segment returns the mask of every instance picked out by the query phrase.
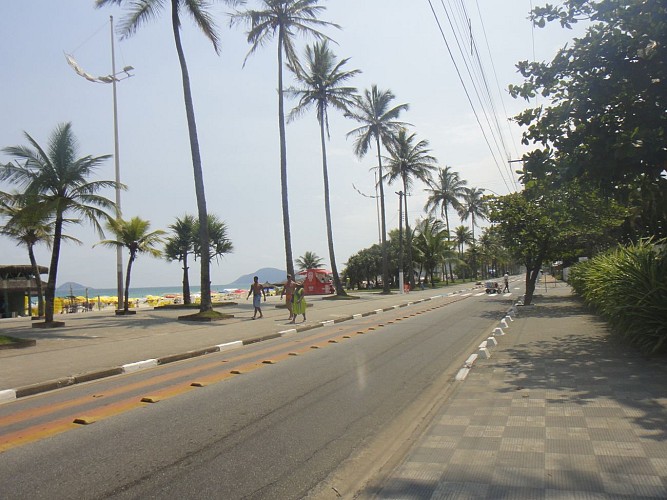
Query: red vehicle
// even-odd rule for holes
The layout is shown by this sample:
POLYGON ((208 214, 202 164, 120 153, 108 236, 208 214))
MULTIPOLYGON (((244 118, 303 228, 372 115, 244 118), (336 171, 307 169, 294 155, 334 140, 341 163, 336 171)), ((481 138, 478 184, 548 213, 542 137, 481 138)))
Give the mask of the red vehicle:
POLYGON ((322 269, 309 269, 298 273, 301 276, 305 276, 303 283, 305 295, 326 295, 336 292, 333 283, 332 275, 330 271, 322 269))

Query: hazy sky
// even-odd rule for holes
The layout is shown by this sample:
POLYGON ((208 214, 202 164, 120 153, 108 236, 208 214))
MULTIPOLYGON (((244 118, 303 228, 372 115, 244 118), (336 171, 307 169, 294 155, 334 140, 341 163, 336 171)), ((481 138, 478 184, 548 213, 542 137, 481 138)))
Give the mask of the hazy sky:
MULTIPOLYGON (((504 194, 517 188, 503 155, 517 158, 525 150, 520 144, 521 130, 506 120, 529 105, 509 98, 506 85, 521 82, 514 65, 521 60, 549 60, 574 34, 555 25, 533 31, 527 18, 531 0, 431 0, 475 106, 476 117, 460 82, 428 0, 328 0, 323 19, 339 24, 342 30, 325 30, 338 44, 331 47, 339 58, 350 58, 346 68, 364 71, 352 83, 361 90, 375 84, 396 94, 394 104, 409 103, 410 109, 400 118, 414 125, 418 138, 427 140, 441 167, 449 164, 471 185, 504 194), (496 112, 487 119, 501 123, 505 151, 499 152, 483 111, 462 59, 444 8, 460 23, 465 7, 496 112)), ((277 107, 277 50, 274 42, 259 50, 242 65, 249 48, 243 27, 229 27, 227 7, 217 2, 213 8, 220 29, 222 50, 220 56, 184 15, 182 37, 191 79, 209 212, 225 220, 235 251, 211 266, 212 285, 224 284, 262 267, 285 268, 280 189, 277 107)), ((80 147, 80 156, 113 154, 112 85, 92 83, 74 73, 63 55, 70 52, 85 71, 98 76, 111 73, 109 15, 117 25, 127 12, 118 8, 95 9, 93 0, 24 0, 3 3, 0 19, 0 63, 3 69, 0 97, 0 147, 27 144, 22 131, 28 132, 44 147, 57 124, 71 121, 80 147)), ((121 180, 130 188, 122 194, 123 215, 150 220, 154 229, 164 229, 185 212, 196 214, 196 203, 180 73, 168 11, 127 39, 116 41, 116 67, 134 66, 134 76, 118 84, 121 180)), ((331 138, 328 153, 334 239, 339 271, 350 256, 378 241, 376 203, 353 188, 374 195, 375 150, 361 160, 353 155, 353 140, 345 135, 358 125, 331 111, 331 138)), ((287 125, 288 174, 293 251, 296 258, 311 250, 329 262, 324 217, 322 172, 318 125, 314 111, 287 125)), ((88 225, 67 229, 84 244, 63 244, 57 282, 75 281, 96 288, 115 287, 115 251, 93 245, 101 239, 88 225)), ((133 267, 132 282, 135 286, 174 286, 181 283, 181 265, 141 255, 133 267)), ((0 237, 0 264, 28 263, 27 251, 0 237)), ((398 185, 386 187, 387 229, 398 225, 398 185)), ((420 184, 408 199, 411 223, 421 216, 426 197, 420 184)), ((114 179, 113 159, 98 170, 97 179, 114 179)), ((459 43, 470 52, 470 37, 462 35, 468 27, 459 25, 459 43)), ((38 264, 49 266, 49 251, 38 247, 38 264)), ((192 263, 191 282, 198 285, 198 263, 192 263)), ((294 83, 289 73, 285 73, 286 84, 294 83)), ((308 41, 299 40, 300 54, 308 41)), ((0 152, 0 162, 10 158, 0 152)), ((454 213, 452 225, 460 224, 454 213)))

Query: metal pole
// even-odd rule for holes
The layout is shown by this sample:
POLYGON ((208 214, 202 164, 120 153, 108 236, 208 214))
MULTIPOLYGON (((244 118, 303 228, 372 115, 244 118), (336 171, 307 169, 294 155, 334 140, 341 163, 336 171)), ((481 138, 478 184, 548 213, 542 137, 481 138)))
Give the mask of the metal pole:
MULTIPOLYGON (((120 219, 122 214, 121 209, 120 186, 119 142, 117 106, 115 55, 113 24, 113 16, 110 16, 111 47, 112 77, 113 107, 114 143, 115 180, 117 184, 115 190, 116 214, 116 218, 120 219)), ((116 254, 117 286, 118 308, 124 303, 123 298, 123 281, 122 248, 117 246, 116 254)))

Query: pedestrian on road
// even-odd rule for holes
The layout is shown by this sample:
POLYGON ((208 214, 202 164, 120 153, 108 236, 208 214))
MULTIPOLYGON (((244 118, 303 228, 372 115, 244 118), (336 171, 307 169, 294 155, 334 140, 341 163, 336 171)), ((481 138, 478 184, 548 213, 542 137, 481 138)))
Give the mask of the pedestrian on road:
POLYGON ((504 282, 504 286, 503 293, 506 291, 509 293, 510 292, 509 287, 509 277, 508 273, 505 273, 503 278, 504 282))
POLYGON ((289 316, 288 320, 294 319, 293 308, 293 301, 296 284, 291 275, 288 274, 286 283, 281 293, 281 300, 284 294, 286 297, 286 306, 289 312, 289 316))
POLYGON ((253 284, 251 284, 250 289, 246 298, 246 301, 252 293, 253 294, 253 298, 254 314, 252 318, 253 320, 256 319, 257 313, 259 313, 260 320, 263 316, 261 309, 261 302, 262 294, 264 297, 264 301, 266 301, 266 293, 263 287, 258 280, 258 276, 254 276, 253 280, 253 284))
POLYGON ((296 289, 294 295, 294 300, 292 308, 292 318, 291 323, 295 323, 297 315, 302 314, 304 323, 306 320, 306 313, 307 305, 305 297, 304 289, 302 284, 297 284, 296 289))

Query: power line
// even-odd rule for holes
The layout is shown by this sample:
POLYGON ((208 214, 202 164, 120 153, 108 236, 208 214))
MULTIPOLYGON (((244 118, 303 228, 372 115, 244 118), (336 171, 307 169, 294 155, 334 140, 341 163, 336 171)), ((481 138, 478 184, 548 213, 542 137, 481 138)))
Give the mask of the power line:
MULTIPOLYGON (((495 162, 502 179, 508 191, 512 191, 507 183, 505 176, 497 160, 486 133, 467 87, 465 83, 458 65, 450 47, 439 19, 431 1, 432 0, 428 0, 429 5, 434 16, 435 20, 444 42, 450 57, 454 65, 459 80, 462 85, 467 98, 482 134, 489 150, 495 162)), ((449 18, 449 15, 443 3, 443 6, 449 18)), ((451 22, 450 20, 450 26, 454 29, 451 22)), ((469 75, 470 71, 468 67, 469 75)))

